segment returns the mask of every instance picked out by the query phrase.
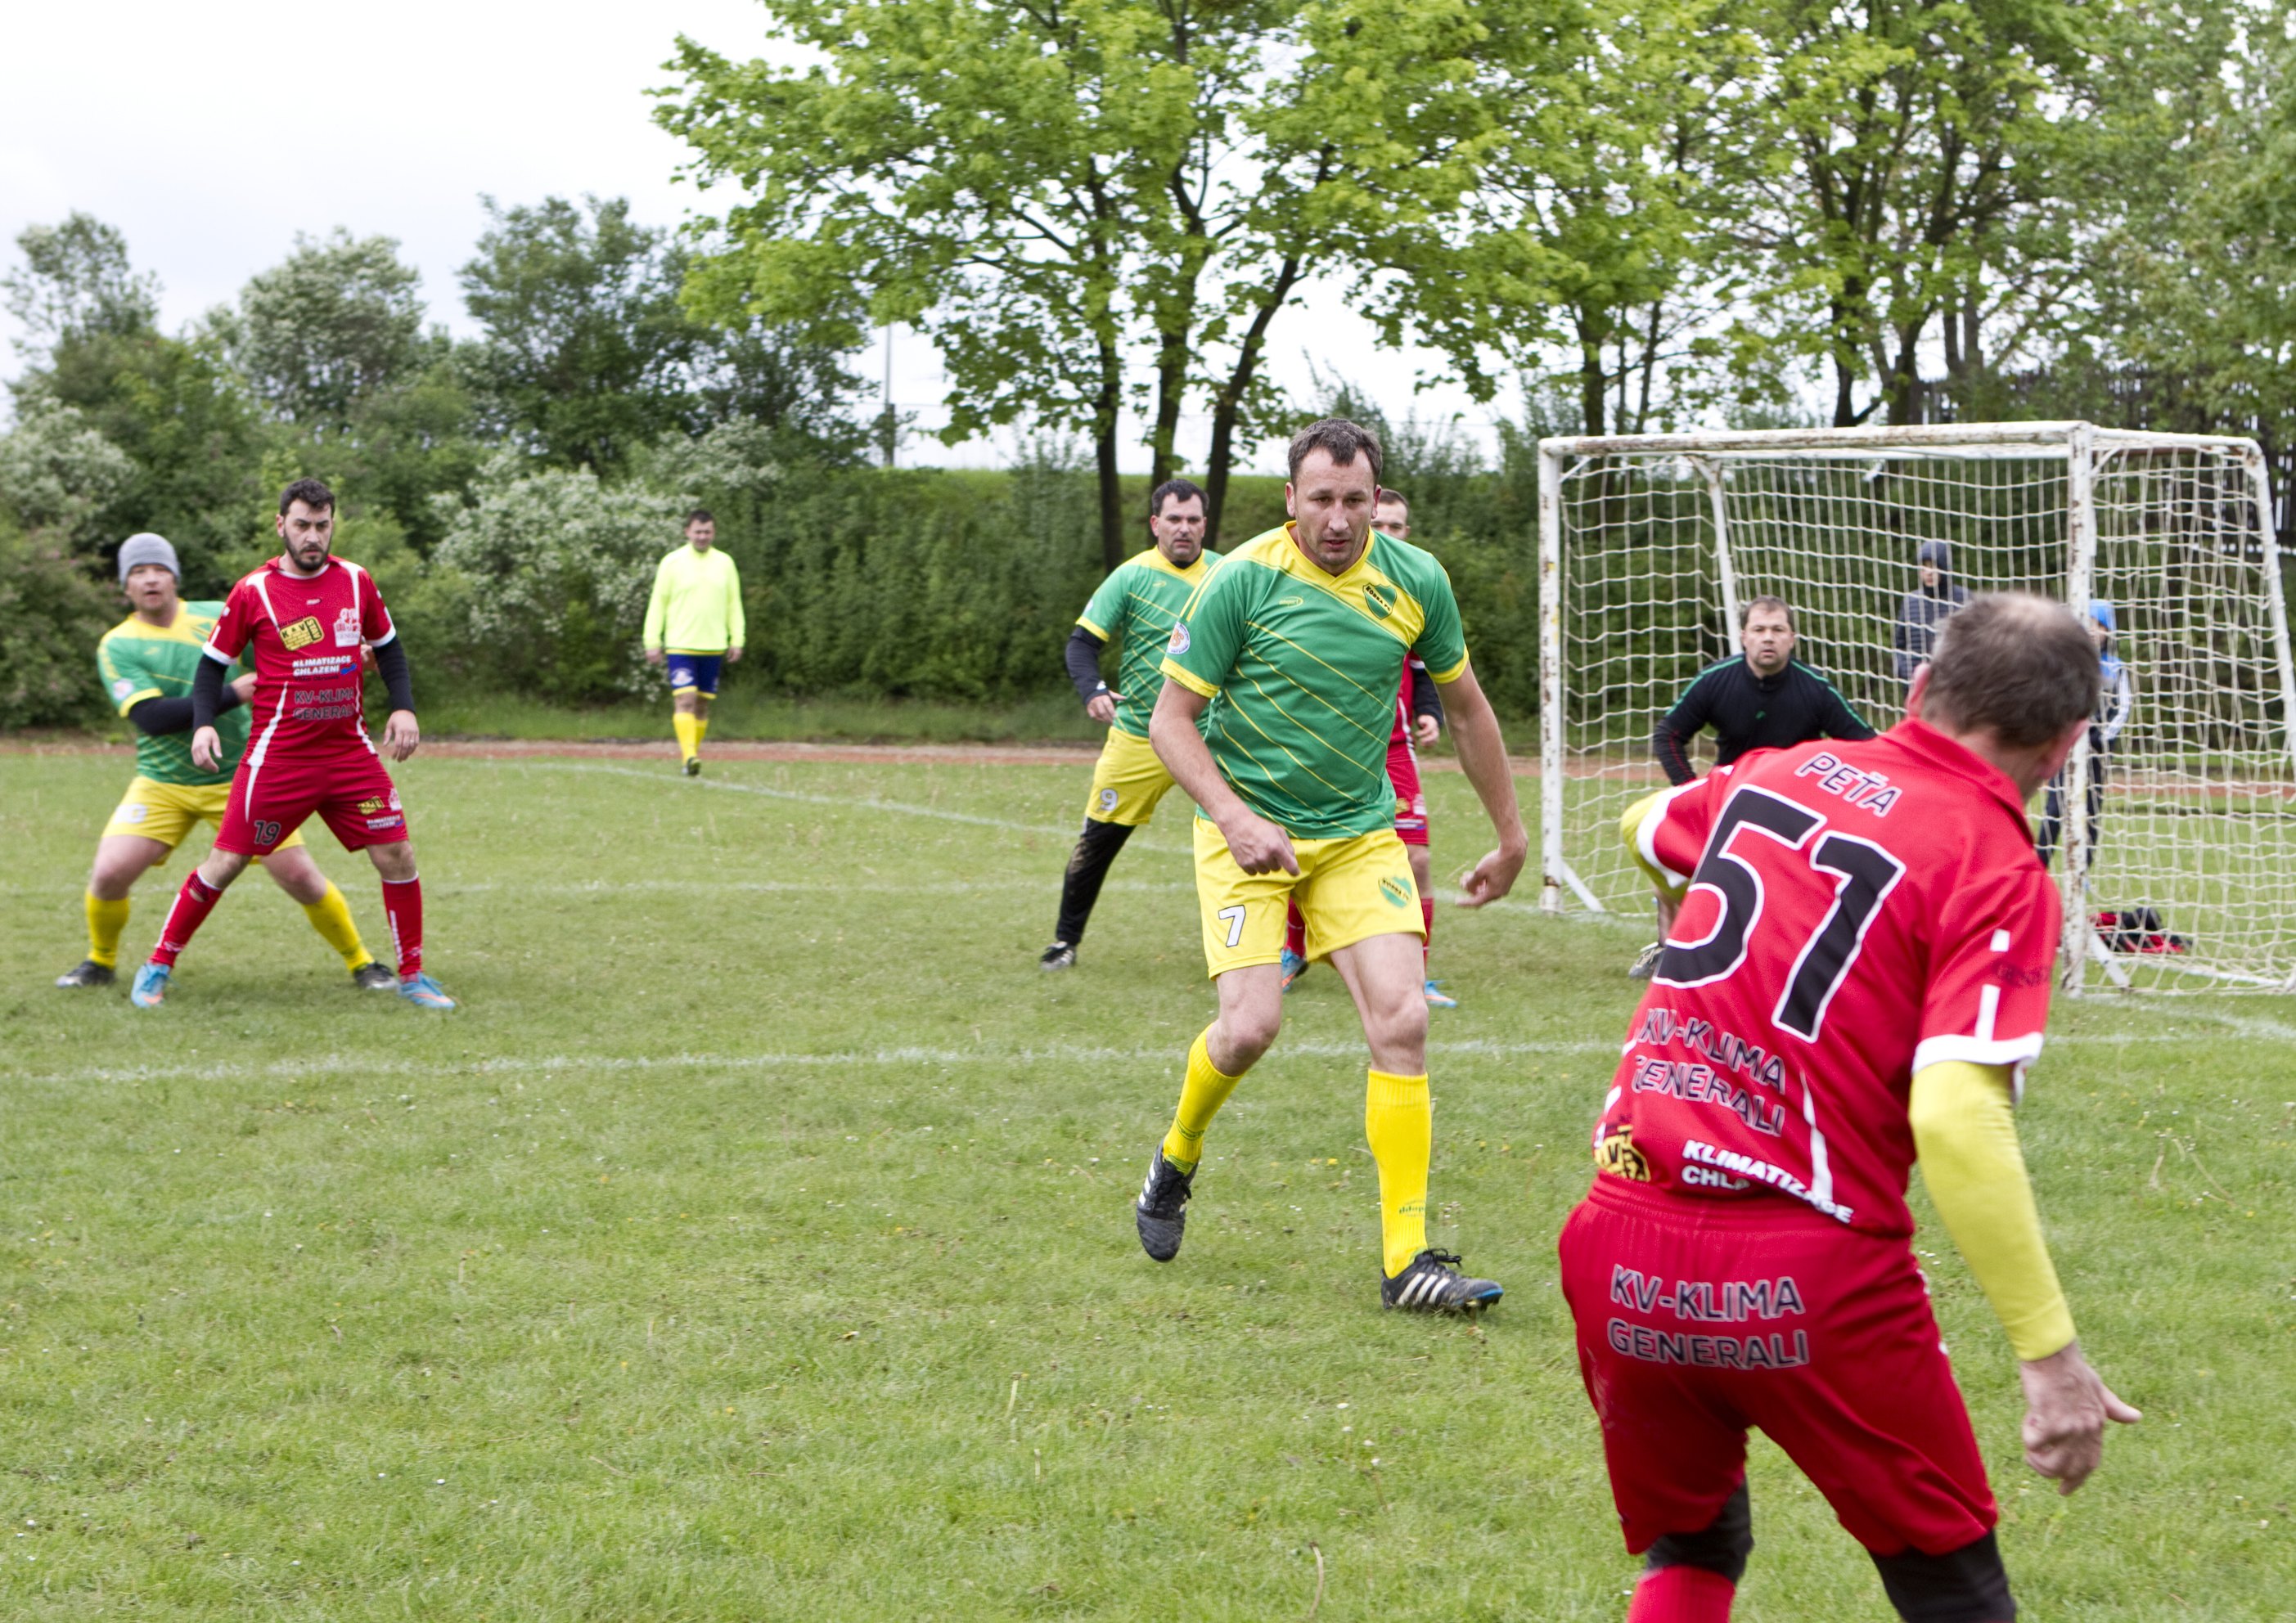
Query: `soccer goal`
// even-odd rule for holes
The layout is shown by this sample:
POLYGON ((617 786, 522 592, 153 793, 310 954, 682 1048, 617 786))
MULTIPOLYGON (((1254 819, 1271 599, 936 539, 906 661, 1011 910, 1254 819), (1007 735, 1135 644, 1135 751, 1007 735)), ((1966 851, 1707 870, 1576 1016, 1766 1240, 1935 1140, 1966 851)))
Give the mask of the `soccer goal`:
POLYGON ((2109 746, 2080 744, 2057 791, 2054 871, 2066 895, 2065 985, 2078 993, 2086 976, 2120 987, 2296 988, 2296 686, 2265 460, 2251 440, 2037 423, 1543 439, 1540 445, 1543 906, 1649 917, 1648 886, 1617 837, 1619 814, 1664 778, 1651 752, 1653 726, 1702 668, 1735 652, 1740 606, 1757 594, 1783 597, 1795 611, 1799 660, 1824 674, 1877 730, 1902 717, 1909 595, 1924 591, 1917 558, 1926 543, 1949 549, 1948 581, 1909 618, 1934 619, 1951 589, 2038 591, 2080 609, 2109 602, 2131 697, 2109 746))

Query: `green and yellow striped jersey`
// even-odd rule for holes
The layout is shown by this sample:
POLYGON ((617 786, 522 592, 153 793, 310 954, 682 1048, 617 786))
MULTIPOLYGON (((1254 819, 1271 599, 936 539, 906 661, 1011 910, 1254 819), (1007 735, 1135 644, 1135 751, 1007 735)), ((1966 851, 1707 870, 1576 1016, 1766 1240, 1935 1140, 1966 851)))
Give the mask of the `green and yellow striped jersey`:
POLYGON ((1165 675, 1210 700, 1203 719, 1207 743, 1224 776, 1253 811, 1301 839, 1347 837, 1392 825, 1395 801, 1385 763, 1405 660, 1414 648, 1437 682, 1456 681, 1468 662, 1457 605, 1447 574, 1429 553, 1374 531, 1362 556, 1342 574, 1332 576, 1300 551, 1288 526, 1265 533, 1227 555, 1225 566, 1197 588, 1174 629, 1160 668, 1165 675))
MULTIPOLYGON (((180 602, 174 625, 158 628, 132 615, 101 638, 96 657, 107 695, 122 717, 145 699, 188 697, 206 643, 226 606, 220 602, 180 602)), ((217 717, 222 763, 217 772, 202 772, 191 762, 189 730, 156 736, 136 733, 137 773, 155 783, 203 787, 230 782, 249 735, 250 710, 238 705, 217 717)))
POLYGON ((1092 596, 1077 623, 1105 642, 1120 642, 1114 728, 1136 737, 1144 738, 1161 684, 1160 664, 1168 640, 1184 606, 1201 584, 1224 561, 1221 555, 1205 550, 1187 570, 1178 569, 1153 546, 1122 563, 1108 575, 1092 596))

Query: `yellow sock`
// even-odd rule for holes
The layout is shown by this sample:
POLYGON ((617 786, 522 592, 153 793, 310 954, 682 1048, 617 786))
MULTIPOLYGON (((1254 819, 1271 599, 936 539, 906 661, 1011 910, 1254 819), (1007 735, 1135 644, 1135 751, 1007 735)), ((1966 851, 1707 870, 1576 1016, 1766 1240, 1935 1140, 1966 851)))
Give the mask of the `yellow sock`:
POLYGON ((365 948, 342 892, 330 880, 325 895, 317 902, 305 905, 303 909, 314 930, 342 957, 347 968, 354 971, 374 960, 365 948))
POLYGON ((707 709, 699 709, 695 716, 695 739, 697 746, 701 740, 706 738, 709 724, 707 709))
POLYGON ((1380 1175, 1383 1269, 1390 1278, 1399 1273, 1419 1251, 1427 1249, 1425 1208, 1431 1147, 1431 1105, 1427 1075, 1400 1076, 1373 1070, 1368 1072, 1365 1128, 1380 1175))
POLYGON ((1175 1119, 1162 1143, 1165 1159, 1183 1172, 1193 1172, 1200 1161, 1202 1135, 1212 1119, 1234 1089, 1242 1073, 1232 1077, 1218 1070, 1209 1058, 1208 1040, 1210 1027, 1193 1041, 1188 1054, 1186 1075, 1175 1119))
POLYGON ((680 748, 682 758, 691 758, 698 754, 701 737, 701 726, 695 716, 678 711, 673 715, 673 726, 680 748))
POLYGON ((131 910, 131 898, 103 899, 90 892, 85 898, 86 915, 90 939, 89 960, 106 968, 116 968, 119 945, 131 910))

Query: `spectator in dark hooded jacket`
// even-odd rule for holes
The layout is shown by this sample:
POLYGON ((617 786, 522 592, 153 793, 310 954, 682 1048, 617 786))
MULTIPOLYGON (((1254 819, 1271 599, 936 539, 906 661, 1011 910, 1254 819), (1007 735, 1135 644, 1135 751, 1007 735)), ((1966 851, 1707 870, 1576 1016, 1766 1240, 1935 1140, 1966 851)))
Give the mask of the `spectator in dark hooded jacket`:
POLYGON ((1921 585, 1902 598, 1894 633, 1898 676, 1909 686, 1916 671, 1930 658, 1943 621, 1968 601, 1968 591, 1952 578, 1950 546, 1944 540, 1923 541, 1917 553, 1921 585))

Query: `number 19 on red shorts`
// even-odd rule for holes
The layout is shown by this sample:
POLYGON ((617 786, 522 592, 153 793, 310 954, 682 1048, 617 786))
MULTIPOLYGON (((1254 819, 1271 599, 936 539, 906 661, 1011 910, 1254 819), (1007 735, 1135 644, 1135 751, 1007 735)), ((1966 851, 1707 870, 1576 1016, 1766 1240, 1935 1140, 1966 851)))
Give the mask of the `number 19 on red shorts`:
POLYGON ((378 758, 365 750, 315 761, 271 760, 255 767, 242 762, 234 777, 226 813, 215 842, 217 848, 250 856, 266 856, 314 814, 319 816, 348 850, 404 841, 410 836, 398 791, 378 758))

